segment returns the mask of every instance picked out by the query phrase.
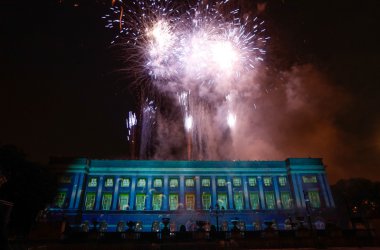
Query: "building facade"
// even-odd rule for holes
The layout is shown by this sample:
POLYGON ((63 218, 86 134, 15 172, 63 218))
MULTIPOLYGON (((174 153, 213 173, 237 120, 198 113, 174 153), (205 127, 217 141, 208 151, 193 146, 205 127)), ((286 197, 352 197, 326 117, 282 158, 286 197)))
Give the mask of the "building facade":
POLYGON ((309 214, 319 219, 327 216, 335 207, 322 160, 317 158, 290 158, 284 161, 179 161, 101 160, 80 158, 75 160, 53 159, 50 163, 59 176, 59 187, 54 203, 49 209, 54 214, 62 214, 73 224, 80 225, 86 222, 106 222, 110 231, 114 231, 118 222, 137 221, 142 231, 151 231, 153 224, 159 222, 164 218, 170 218, 172 230, 178 230, 181 225, 186 225, 189 231, 189 225, 197 221, 206 221, 215 226, 218 219, 220 225, 231 226, 230 220, 240 220, 247 230, 263 229, 267 221, 274 222, 278 229, 284 229, 286 219, 305 218, 309 214))

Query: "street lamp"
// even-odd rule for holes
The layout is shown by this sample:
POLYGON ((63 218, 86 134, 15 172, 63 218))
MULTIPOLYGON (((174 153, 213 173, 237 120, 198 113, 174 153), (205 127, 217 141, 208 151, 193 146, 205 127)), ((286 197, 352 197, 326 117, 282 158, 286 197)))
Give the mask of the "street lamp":
POLYGON ((215 216, 216 218, 217 230, 219 233, 219 216, 223 216, 225 211, 225 208, 222 206, 221 208, 218 203, 217 203, 214 208, 211 206, 209 207, 209 211, 211 216, 215 216))

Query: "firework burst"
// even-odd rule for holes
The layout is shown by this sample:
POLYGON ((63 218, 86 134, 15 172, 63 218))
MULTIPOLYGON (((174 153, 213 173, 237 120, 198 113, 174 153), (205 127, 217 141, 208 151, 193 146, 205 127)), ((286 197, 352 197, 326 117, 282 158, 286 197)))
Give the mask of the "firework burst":
MULTIPOLYGON (((137 83, 143 85, 153 85, 158 92, 166 92, 178 96, 183 118, 183 126, 189 138, 195 138, 190 142, 200 145, 205 145, 204 141, 196 138, 207 138, 202 127, 203 120, 199 117, 212 116, 215 109, 209 107, 219 105, 224 102, 212 102, 208 100, 211 93, 215 99, 223 100, 231 91, 238 91, 236 85, 240 76, 245 73, 253 70, 263 59, 265 53, 264 46, 269 37, 264 37, 263 22, 255 18, 239 18, 239 10, 221 11, 228 1, 214 1, 212 5, 203 0, 196 1, 195 5, 183 6, 176 6, 175 1, 165 0, 125 1, 114 1, 111 8, 112 14, 104 17, 108 22, 105 27, 118 30, 118 43, 124 47, 123 51, 127 66, 126 70, 129 74, 134 75, 137 83), (207 111, 206 114, 198 114, 199 110, 207 111)), ((226 116, 228 125, 231 129, 236 126, 237 115, 228 107, 226 116)), ((142 104, 145 108, 150 105, 142 104)), ((229 107, 234 105, 228 103, 229 107)))

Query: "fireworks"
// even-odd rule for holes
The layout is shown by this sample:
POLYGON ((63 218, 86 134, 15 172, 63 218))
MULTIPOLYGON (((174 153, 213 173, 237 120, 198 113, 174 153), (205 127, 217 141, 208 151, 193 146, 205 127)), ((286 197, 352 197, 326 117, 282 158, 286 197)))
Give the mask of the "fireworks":
MULTIPOLYGON (((199 149, 205 145, 206 132, 202 127, 203 117, 211 116, 218 105, 227 105, 227 124, 230 129, 236 126, 237 117, 231 108, 231 101, 221 102, 210 101, 210 96, 217 100, 222 100, 232 92, 238 91, 238 79, 241 75, 254 69, 263 59, 265 52, 263 48, 269 38, 264 36, 263 22, 255 18, 239 18, 239 10, 233 9, 226 14, 225 6, 228 1, 213 1, 213 4, 200 0, 193 5, 187 6, 176 6, 174 1, 166 0, 124 1, 114 1, 111 10, 114 14, 103 17, 108 21, 106 27, 119 30, 118 44, 122 45, 127 65, 126 72, 136 76, 138 84, 155 86, 158 91, 178 96, 178 104, 181 108, 183 119, 183 126, 190 139, 187 143, 194 143, 199 149)), ((143 119, 147 114, 145 109, 153 107, 144 103, 143 119)))

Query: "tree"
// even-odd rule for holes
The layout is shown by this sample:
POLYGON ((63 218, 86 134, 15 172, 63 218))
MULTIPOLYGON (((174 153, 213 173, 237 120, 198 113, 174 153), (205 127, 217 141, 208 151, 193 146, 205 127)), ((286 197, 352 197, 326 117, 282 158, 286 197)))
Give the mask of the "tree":
POLYGON ((369 220, 375 218, 380 218, 380 182, 374 182, 366 179, 358 178, 352 178, 354 179, 343 180, 339 180, 336 184, 331 187, 334 197, 337 209, 343 220, 351 220, 351 221, 355 218, 359 218, 365 220, 369 220))
POLYGON ((39 164, 31 162, 26 159, 25 155, 21 150, 14 146, 8 145, 0 146, 0 175, 5 180, 0 187, 0 199, 14 203, 10 219, 10 226, 11 232, 21 237, 25 237, 29 232, 34 222, 38 212, 46 206, 53 198, 56 191, 57 184, 55 176, 48 171, 45 167, 39 164))

